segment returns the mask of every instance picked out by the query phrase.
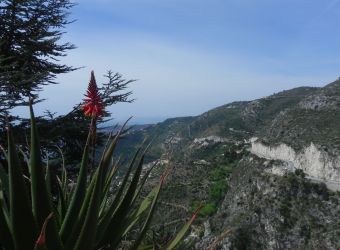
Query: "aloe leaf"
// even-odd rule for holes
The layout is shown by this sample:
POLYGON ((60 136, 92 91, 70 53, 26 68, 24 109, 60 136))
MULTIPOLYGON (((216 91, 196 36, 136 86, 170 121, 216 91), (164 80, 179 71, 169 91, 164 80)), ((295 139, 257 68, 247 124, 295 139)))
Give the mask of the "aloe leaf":
MULTIPOLYGON (((104 176, 108 175, 107 174, 114 150, 115 150, 117 143, 126 125, 129 121, 132 118, 130 117, 123 125, 116 135, 112 141, 109 145, 107 149, 106 148, 103 154, 99 165, 102 166, 103 164, 103 168, 102 175, 104 176)), ((105 178, 102 179, 105 180, 105 178)))
POLYGON ((2 189, 5 195, 8 197, 9 193, 9 186, 8 175, 2 165, 0 163, 0 181, 2 184, 2 189))
POLYGON ((12 250, 12 249, 14 250, 13 239, 12 240, 10 229, 7 223, 6 222, 5 215, 4 215, 2 210, 0 208, 0 241, 3 246, 5 249, 12 250))
POLYGON ((10 216, 10 226, 14 242, 15 248, 19 250, 30 249, 34 248, 34 240, 37 234, 36 227, 30 204, 28 194, 23 177, 22 169, 20 165, 15 146, 13 140, 10 127, 8 129, 8 159, 9 193, 9 198, 10 208, 9 212, 10 216))
POLYGON ((94 188, 89 205, 86 217, 79 237, 75 246, 76 250, 90 249, 94 246, 98 224, 97 221, 99 218, 99 209, 102 202, 101 197, 109 167, 112 157, 113 152, 116 146, 122 131, 128 121, 126 122, 119 132, 117 134, 103 154, 101 161, 100 161, 98 173, 96 179, 94 188))
POLYGON ((144 160, 144 155, 140 158, 139 164, 135 172, 129 187, 122 201, 117 209, 114 214, 104 234, 103 239, 100 240, 100 247, 109 243, 112 246, 116 246, 121 238, 124 228, 124 223, 126 220, 127 216, 130 211, 131 205, 136 189, 137 189, 139 180, 141 173, 144 160))
POLYGON ((62 176, 61 180, 62 185, 61 185, 64 196, 65 201, 67 198, 67 172, 65 168, 63 168, 62 172, 62 176))
MULTIPOLYGON (((40 151, 40 146, 36 124, 33 109, 31 102, 30 103, 31 131, 30 159, 31 186, 32 206, 33 214, 36 220, 38 227, 42 227, 46 217, 53 211, 52 204, 51 196, 48 192, 45 179, 45 172, 43 168, 40 151)), ((47 227, 47 245, 49 250, 59 250, 63 248, 58 232, 55 218, 52 218, 50 222, 47 227)))
POLYGON ((116 163, 112 164, 111 170, 107 178, 104 186, 103 197, 104 198, 107 194, 109 190, 110 186, 115 175, 117 173, 118 167, 120 161, 119 159, 116 163))
POLYGON ((117 172, 118 168, 118 165, 119 161, 115 164, 114 164, 107 178, 103 191, 101 206, 101 209, 99 214, 99 218, 101 218, 108 206, 107 206, 109 199, 111 195, 109 191, 110 191, 110 187, 112 183, 114 177, 117 172))
POLYGON ((156 192, 152 201, 151 207, 148 214, 146 219, 137 239, 136 240, 132 249, 137 249, 140 244, 142 241, 151 222, 156 206, 157 201, 160 193, 161 188, 163 184, 164 179, 162 178, 158 186, 157 187, 156 192))
POLYGON ((0 180, 0 209, 2 209, 3 212, 7 223, 9 226, 10 224, 9 207, 7 203, 7 201, 5 197, 5 195, 3 191, 3 188, 1 186, 2 184, 0 180))
POLYGON ((46 250, 46 228, 48 223, 51 219, 53 217, 53 213, 50 213, 46 219, 45 220, 42 227, 41 231, 37 240, 35 244, 35 246, 34 250, 46 250))
POLYGON ((1 145, 0 146, 0 152, 1 150, 6 160, 8 160, 8 156, 6 151, 4 147, 1 145))
MULTIPOLYGON (((62 160, 62 179, 61 177, 62 183, 62 189, 65 196, 66 196, 67 192, 67 171, 65 165, 65 160, 64 155, 60 147, 57 146, 57 148, 60 153, 62 160)), ((67 198, 65 197, 64 197, 65 199, 67 198)))
MULTIPOLYGON (((3 205, 4 201, 3 197, 0 197, 0 240, 1 244, 6 248, 4 249, 13 250, 14 250, 13 240, 11 234, 9 221, 8 212, 5 205, 4 204, 3 205)), ((3 189, 1 181, 0 182, 0 196, 4 195, 1 192, 3 189)))
POLYGON ((51 183, 51 168, 49 164, 48 163, 47 161, 46 172, 45 178, 46 182, 46 185, 49 193, 51 193, 52 184, 51 183))
POLYGON ((58 200, 58 211, 60 218, 61 221, 63 221, 64 216, 65 218, 66 208, 66 203, 64 195, 64 192, 62 186, 62 182, 59 177, 57 177, 57 181, 58 195, 59 199, 58 200))
POLYGON ((79 211, 81 208, 86 192, 87 175, 88 169, 89 146, 88 143, 85 146, 83 154, 82 161, 79 174, 77 181, 75 190, 73 194, 62 225, 61 228, 60 233, 63 243, 67 241, 73 229, 73 226, 78 216, 79 211))
POLYGON ((159 185, 155 186, 143 200, 137 210, 136 208, 129 216, 127 220, 125 231, 124 230, 123 236, 125 236, 132 228, 143 216, 152 203, 154 199, 154 198, 157 194, 160 187, 159 185))
MULTIPOLYGON (((139 206, 137 210, 136 208, 129 216, 127 220, 125 232, 124 232, 123 236, 127 234, 130 230, 142 217, 150 205, 151 205, 154 198, 157 194, 158 193, 160 188, 160 184, 153 188, 143 200, 139 206)), ((142 181, 140 189, 142 188, 146 180, 156 164, 154 164, 148 171, 144 177, 142 181)), ((132 202, 133 205, 136 201, 138 196, 138 192, 141 192, 138 189, 132 202)), ((165 181, 162 177, 161 182, 165 181)))
MULTIPOLYGON (((65 165, 65 160, 64 155, 61 148, 58 146, 56 146, 56 147, 60 154, 61 158, 62 169, 61 174, 61 179, 60 184, 62 192, 60 192, 60 195, 62 195, 62 197, 65 207, 64 205, 65 209, 68 203, 68 196, 69 194, 68 189, 68 185, 67 181, 68 177, 67 172, 65 165)), ((61 219, 64 219, 65 212, 64 214, 63 212, 63 218, 61 219)))
POLYGON ((171 250, 175 248, 182 240, 186 234, 190 227, 193 222, 197 216, 198 212, 199 214, 200 206, 194 213, 190 219, 182 228, 177 234, 176 236, 170 243, 166 249, 167 250, 171 250))
POLYGON ((94 188, 98 174, 98 168, 97 170, 94 174, 90 183, 86 191, 85 197, 80 210, 76 216, 76 219, 71 233, 68 239, 65 243, 65 249, 68 250, 73 250, 81 231, 83 224, 84 221, 86 217, 89 206, 94 189, 94 188))
POLYGON ((154 163, 146 173, 141 181, 140 185, 136 192, 135 193, 134 197, 132 201, 132 203, 133 205, 136 201, 147 180, 154 167, 156 166, 156 162, 155 165, 154 163))
POLYGON ((157 249, 153 246, 155 245, 143 245, 145 246, 140 246, 136 249, 139 250, 152 250, 157 249))
MULTIPOLYGON (((105 183, 106 175, 108 170, 112 155, 117 143, 120 136, 121 130, 115 137, 112 141, 109 146, 104 152, 96 175, 92 178, 91 183, 94 185, 92 194, 87 193, 87 200, 88 206, 84 207, 85 201, 82 207, 81 218, 78 217, 78 220, 75 227, 72 231, 72 238, 74 238, 73 232, 77 233, 81 229, 78 240, 76 242, 75 249, 86 249, 90 246, 94 244, 94 241, 96 234, 98 222, 97 221, 99 217, 99 210, 101 203, 101 195, 105 183), (84 217, 85 211, 86 213, 86 217, 84 217), (82 224, 80 227, 80 222, 82 224)), ((67 240, 67 249, 73 249, 73 241, 67 240)))
MULTIPOLYGON (((113 158, 113 153, 120 138, 121 134, 125 127, 128 122, 131 118, 129 118, 123 125, 114 138, 111 143, 107 143, 103 152, 103 153, 99 166, 103 170, 102 173, 103 187, 104 189, 102 193, 101 200, 101 204, 105 204, 107 196, 107 193, 113 177, 117 170, 116 166, 112 164, 113 158), (109 167, 111 163, 112 167, 110 169, 109 167)), ((111 133, 109 138, 110 140, 111 135, 111 133)), ((119 161, 120 160, 118 160, 117 165, 119 161)))
POLYGON ((94 189, 92 193, 91 198, 85 219, 78 239, 74 248, 74 250, 92 250, 94 246, 98 224, 97 223, 100 205, 101 204, 100 197, 103 187, 103 174, 102 176, 103 168, 101 165, 96 176, 96 180, 94 185, 94 189))
POLYGON ((29 162, 28 155, 20 148, 18 148, 19 152, 22 156, 24 160, 27 165, 28 166, 29 166, 29 162))
POLYGON ((99 223, 98 231, 98 235, 97 238, 100 239, 102 238, 106 230, 109 225, 111 220, 114 215, 114 213, 118 206, 125 189, 126 185, 127 185, 130 174, 137 158, 140 151, 140 147, 135 154, 130 164, 122 182, 118 191, 113 201, 101 219, 99 223))

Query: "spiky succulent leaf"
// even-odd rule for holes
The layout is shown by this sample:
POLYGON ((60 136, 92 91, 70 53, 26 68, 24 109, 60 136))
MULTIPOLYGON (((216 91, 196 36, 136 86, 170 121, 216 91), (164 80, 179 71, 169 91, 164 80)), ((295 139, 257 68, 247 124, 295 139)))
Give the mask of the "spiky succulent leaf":
POLYGON ((66 213, 67 207, 67 206, 63 189, 62 184, 62 182, 59 177, 57 177, 57 181, 58 197, 58 203, 57 210, 61 221, 63 221, 64 218, 66 213))
POLYGON ((22 168, 20 165, 18 157, 15 146, 13 140, 10 127, 8 129, 8 154, 9 198, 10 202, 9 206, 10 226, 14 243, 16 249, 21 250, 33 248, 34 244, 34 240, 37 234, 35 222, 33 216, 31 207, 29 202, 28 191, 27 191, 23 177, 22 168))
POLYGON ((123 234, 124 237, 133 227, 135 225, 143 218, 143 216, 147 210, 153 202, 153 201, 159 192, 160 188, 160 185, 158 185, 152 189, 149 193, 143 200, 139 206, 138 209, 136 209, 129 215, 125 226, 125 230, 123 234))
POLYGON ((11 233, 10 226, 9 216, 8 213, 7 208, 3 203, 5 202, 2 196, 4 194, 1 192, 2 188, 2 184, 0 180, 0 241, 6 249, 10 250, 14 249, 14 245, 11 233))
POLYGON ((83 223, 86 217, 89 206, 94 189, 95 185, 96 177, 98 174, 98 168, 92 177, 92 178, 88 187, 87 186, 85 197, 80 210, 76 216, 76 220, 73 226, 72 232, 71 233, 68 239, 64 244, 65 246, 65 250, 73 250, 78 238, 80 233, 82 229, 83 223))
POLYGON ((98 225, 97 221, 99 217, 99 211, 101 202, 100 199, 100 195, 102 191, 103 187, 103 173, 102 175, 104 165, 101 165, 98 171, 98 174, 94 177, 95 179, 94 189, 90 200, 87 212, 80 234, 75 246, 73 250, 92 250, 95 244, 96 234, 98 225))
POLYGON ((68 239, 72 231, 74 226, 77 219, 77 216, 82 205, 86 192, 86 187, 88 167, 89 147, 88 142, 85 146, 83 154, 82 161, 79 174, 78 177, 76 187, 71 199, 70 204, 67 210, 66 215, 61 227, 60 234, 63 241, 66 242, 68 239))
MULTIPOLYGON (((45 179, 45 171, 42 164, 40 149, 40 145, 38 137, 38 133, 32 105, 30 103, 31 130, 30 160, 31 186, 32 206, 33 214, 37 223, 37 227, 41 228, 45 220, 50 213, 53 212, 51 194, 49 194, 45 179)), ((63 249, 62 243, 59 236, 56 221, 53 217, 47 227, 47 245, 49 250, 59 250, 63 249)))
POLYGON ((136 249, 139 250, 153 250, 157 249, 153 246, 155 245, 142 245, 144 246, 140 246, 136 249))
POLYGON ((4 193, 8 198, 9 195, 9 186, 8 175, 2 165, 0 163, 0 181, 2 184, 2 189, 4 193))
POLYGON ((98 246, 103 246, 109 243, 113 247, 117 246, 118 243, 121 239, 122 235, 124 231, 124 223, 126 220, 131 208, 131 203, 133 199, 134 195, 136 191, 141 173, 144 160, 144 154, 140 160, 131 182, 126 192, 124 197, 119 205, 112 218, 98 246))
POLYGON ((99 224, 98 233, 98 239, 101 239, 107 228, 110 223, 111 220, 117 207, 118 206, 125 189, 126 185, 127 185, 130 174, 140 151, 140 149, 138 149, 133 158, 129 166, 122 182, 116 194, 114 199, 110 205, 107 209, 105 214, 101 217, 99 224))
POLYGON ((156 165, 157 164, 153 164, 151 167, 146 173, 141 181, 139 188, 136 191, 134 197, 132 201, 132 204, 136 204, 135 203, 141 192, 144 186, 144 184, 145 184, 153 169, 156 165))
POLYGON ((108 175, 106 179, 103 192, 102 197, 103 202, 105 202, 105 200, 108 196, 109 195, 108 193, 113 180, 118 170, 118 166, 119 162, 118 160, 116 163, 112 164, 111 170, 108 175))
POLYGON ((164 179, 162 178, 158 186, 157 187, 154 197, 152 201, 151 207, 148 214, 146 218, 143 226, 136 240, 132 249, 136 250, 141 243, 151 222, 152 217, 154 213, 156 206, 156 202, 157 202, 164 179))
POLYGON ((167 250, 171 250, 173 249, 180 244, 182 240, 185 236, 189 229, 191 225, 194 221, 200 209, 199 207, 194 213, 190 219, 181 229, 177 234, 175 238, 171 241, 166 249, 167 250))
POLYGON ((46 171, 45 178, 47 188, 49 193, 51 193, 52 184, 51 179, 51 167, 48 163, 47 161, 46 171))
POLYGON ((53 216, 53 213, 52 213, 48 215, 48 216, 45 220, 41 229, 39 236, 36 241, 34 250, 47 250, 46 245, 46 230, 48 222, 50 221, 53 216))
MULTIPOLYGON (((39 140, 32 106, 30 104, 31 124, 31 135, 29 169, 30 174, 28 178, 23 175, 12 139, 9 134, 9 151, 7 157, 9 168, 8 176, 4 170, 0 168, 0 244, 9 250, 22 249, 67 250, 96 250, 106 246, 106 249, 116 249, 119 245, 123 236, 128 235, 129 231, 138 223, 144 222, 135 242, 134 249, 140 249, 140 244, 150 224, 164 179, 163 177, 158 185, 152 189, 146 198, 138 205, 139 195, 152 169, 148 170, 140 181, 145 152, 140 156, 140 148, 136 153, 131 162, 114 198, 110 196, 109 190, 118 167, 118 160, 114 165, 112 156, 125 124, 105 149, 99 166, 87 182, 88 172, 89 146, 91 131, 85 146, 80 171, 75 189, 70 189, 67 182, 67 174, 64 161, 61 179, 57 178, 58 193, 55 197, 56 201, 52 203, 50 166, 45 167, 41 160, 39 140), (32 207, 30 204, 26 187, 26 182, 31 184, 32 207), (130 182, 130 174, 136 165, 136 168, 130 182), (33 221, 32 231, 29 228, 29 220, 33 221), (38 237, 37 227, 41 229, 40 236, 38 237), (22 203, 27 205, 16 205, 22 203)), ((171 244, 176 246, 188 229, 188 222, 171 244)), ((145 246, 141 249, 152 249, 155 246, 145 246)), ((92 118, 91 127, 96 120, 92 118)))
POLYGON ((97 174, 95 175, 93 192, 90 199, 85 219, 83 223, 81 231, 74 248, 75 249, 83 250, 84 249, 91 249, 95 245, 95 241, 96 237, 98 224, 97 221, 99 217, 100 206, 102 202, 101 197, 104 189, 104 185, 107 180, 108 169, 110 164, 112 155, 117 143, 120 136, 122 129, 112 141, 109 146, 105 151, 101 160, 99 168, 97 174))

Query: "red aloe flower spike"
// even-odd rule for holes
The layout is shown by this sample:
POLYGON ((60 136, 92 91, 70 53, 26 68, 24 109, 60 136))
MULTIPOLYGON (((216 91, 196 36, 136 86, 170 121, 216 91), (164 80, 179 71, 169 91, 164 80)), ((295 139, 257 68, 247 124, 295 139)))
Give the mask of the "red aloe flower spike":
POLYGON ((93 118, 97 118, 103 115, 104 107, 100 94, 98 89, 93 71, 91 71, 91 77, 85 97, 84 101, 85 103, 82 108, 85 116, 88 116, 93 118))

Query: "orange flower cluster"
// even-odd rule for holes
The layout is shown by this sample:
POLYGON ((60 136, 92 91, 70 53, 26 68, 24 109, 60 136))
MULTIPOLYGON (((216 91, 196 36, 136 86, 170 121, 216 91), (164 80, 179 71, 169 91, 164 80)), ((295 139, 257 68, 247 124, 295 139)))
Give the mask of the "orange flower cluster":
POLYGON ((104 110, 104 106, 97 86, 93 70, 91 73, 91 78, 88 87, 86 95, 85 94, 86 98, 84 100, 85 104, 83 105, 83 109, 84 115, 89 117, 96 118, 97 118, 103 115, 104 110))

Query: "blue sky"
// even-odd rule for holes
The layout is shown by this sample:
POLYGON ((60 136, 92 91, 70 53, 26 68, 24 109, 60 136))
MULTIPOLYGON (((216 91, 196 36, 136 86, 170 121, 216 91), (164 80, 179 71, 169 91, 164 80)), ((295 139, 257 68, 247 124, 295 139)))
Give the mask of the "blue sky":
POLYGON ((135 103, 114 105, 110 109, 118 122, 132 115, 136 122, 147 122, 164 118, 199 114, 212 108, 236 100, 249 100, 259 98, 282 90, 300 86, 322 86, 340 77, 340 2, 335 0, 173 0, 82 0, 72 11, 71 18, 78 20, 67 27, 64 40, 74 43, 78 48, 70 52, 62 61, 73 66, 85 66, 85 68, 59 77, 59 85, 46 87, 41 95, 48 100, 37 107, 39 112, 47 108, 62 114, 67 112, 76 103, 82 99, 88 82, 91 69, 95 71, 98 83, 103 80, 102 76, 109 69, 122 73, 124 77, 139 80, 129 88, 134 92, 135 103))

